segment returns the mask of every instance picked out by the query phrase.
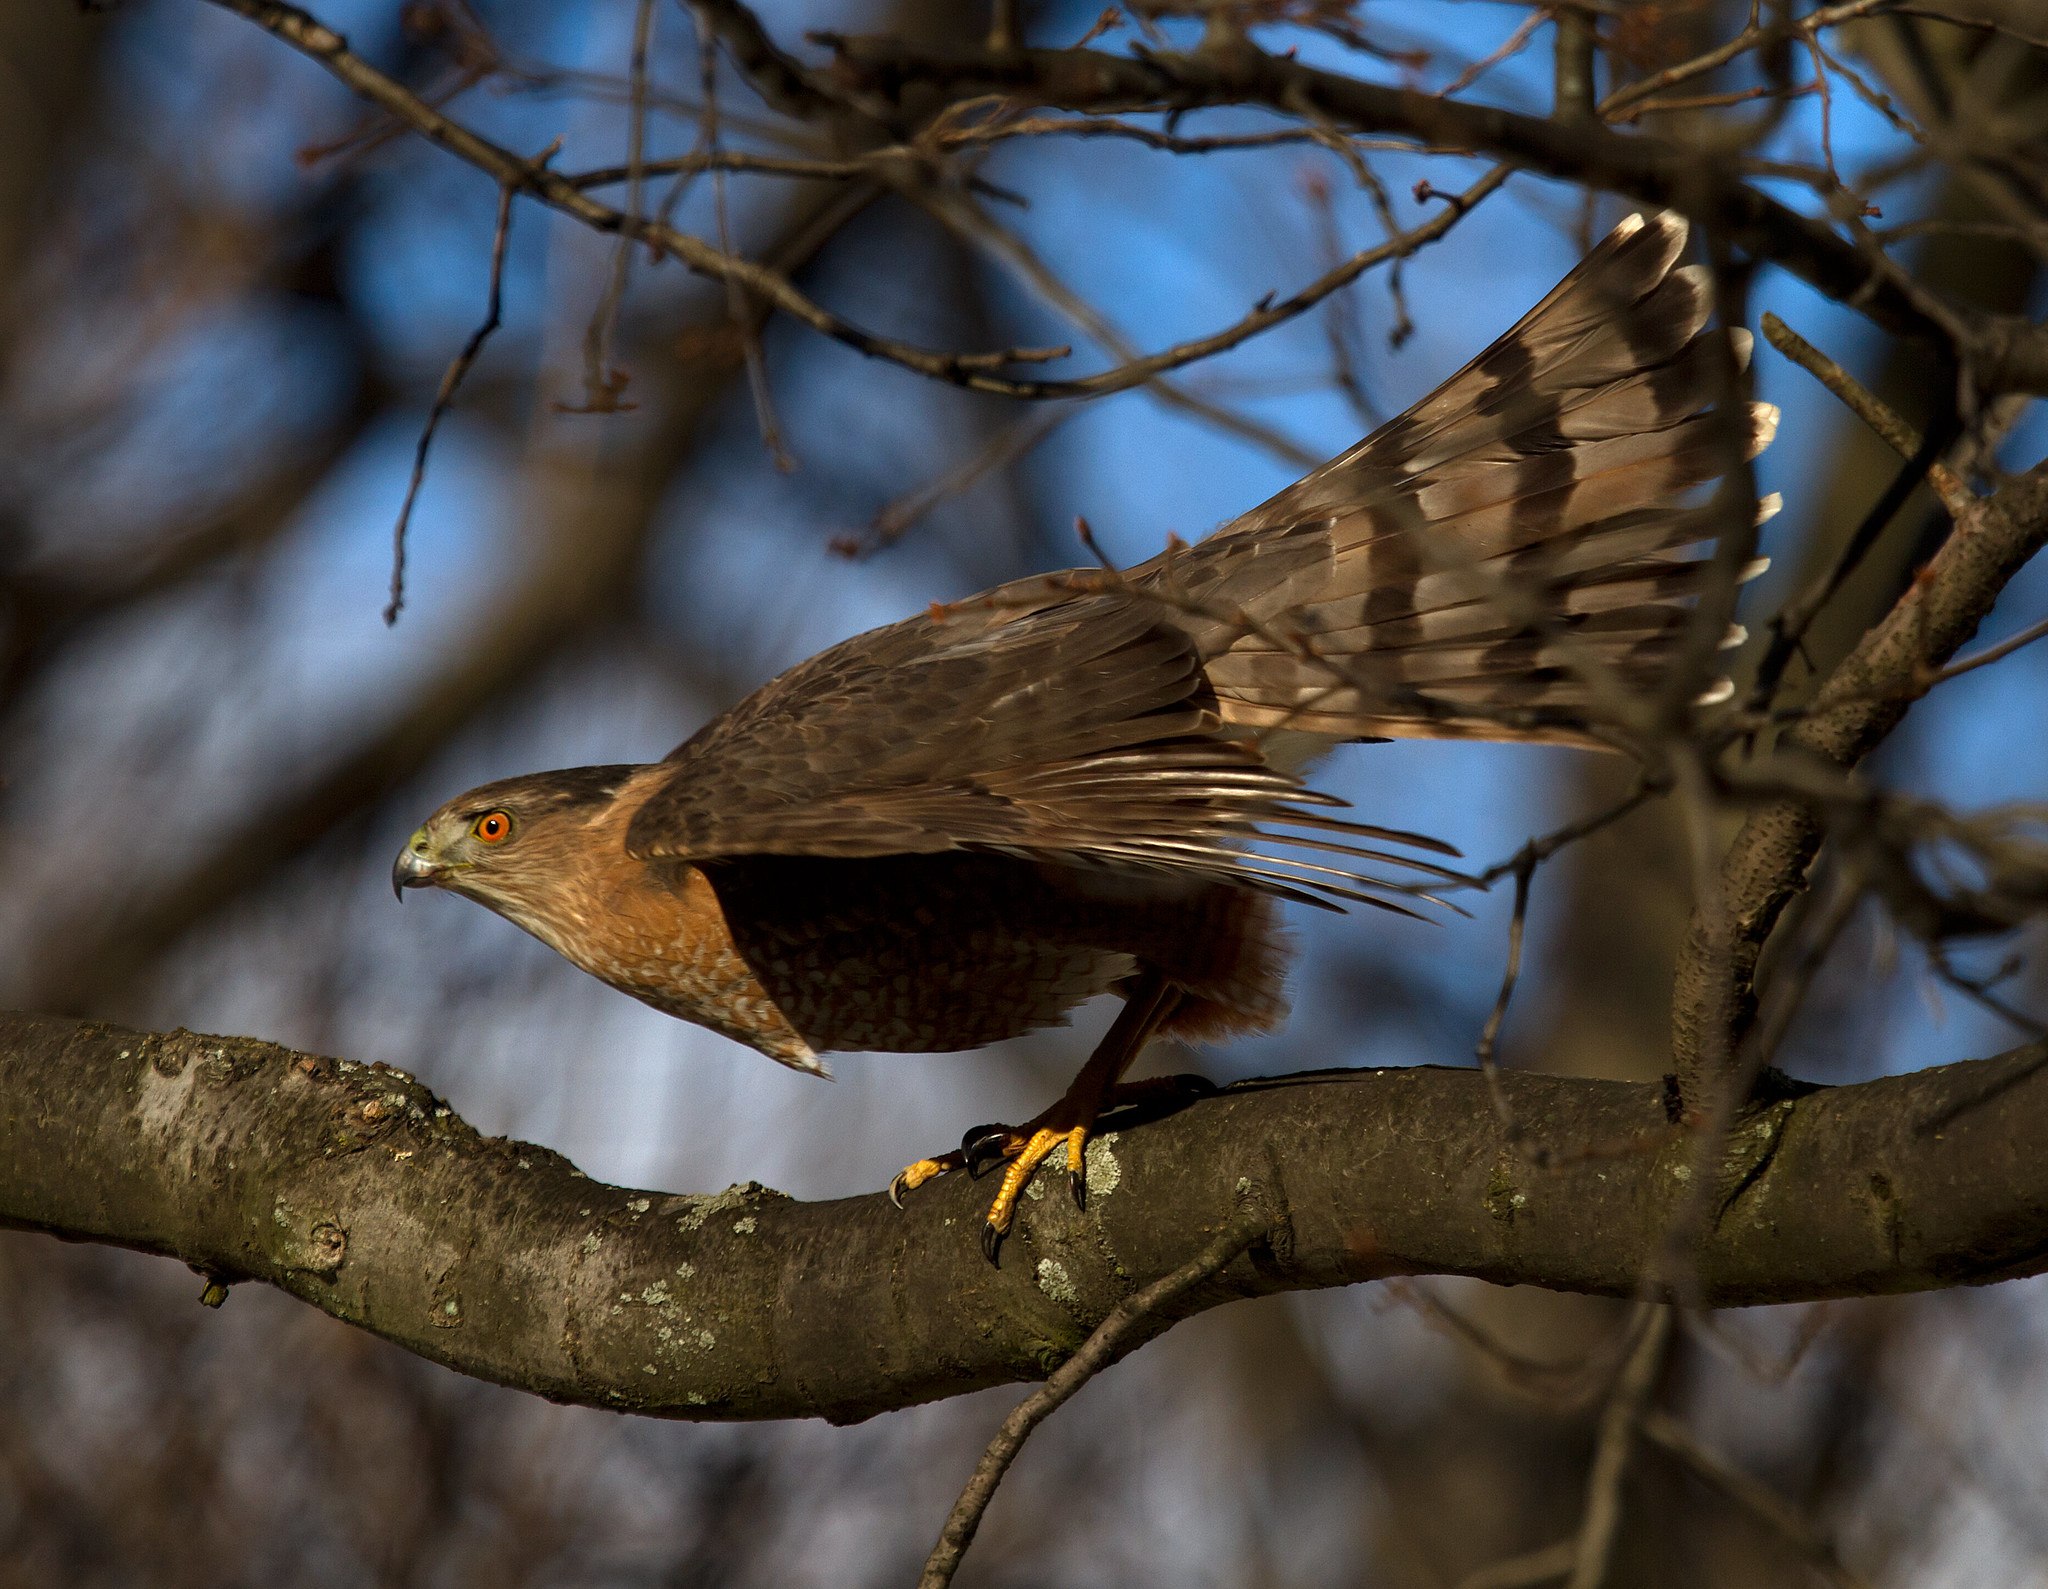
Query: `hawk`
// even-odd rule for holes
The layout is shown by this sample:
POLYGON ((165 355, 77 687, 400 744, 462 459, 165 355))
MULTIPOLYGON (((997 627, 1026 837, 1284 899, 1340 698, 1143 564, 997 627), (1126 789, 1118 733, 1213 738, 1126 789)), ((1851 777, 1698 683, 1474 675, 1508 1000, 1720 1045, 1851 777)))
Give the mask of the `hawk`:
MULTIPOLYGON (((1091 570, 1024 580, 856 637, 793 667, 708 724, 660 762, 542 772, 483 785, 442 805, 397 856, 394 887, 438 886, 489 906, 618 990, 815 1074, 829 1050, 948 1051, 983 1046, 1060 1020, 1081 1001, 1114 990, 1126 1004, 1064 1097, 1022 1128, 984 1127, 961 1150, 909 1166, 891 1185, 894 1196, 945 1170, 1009 1161, 982 1235, 992 1261, 1032 1170, 1060 1147, 1078 1198, 1087 1133, 1153 1035, 1198 1039, 1273 1027, 1284 1015, 1280 900, 1414 912, 1434 884, 1459 881, 1448 845, 1355 820, 1301 778, 1306 763, 1340 742, 1399 736, 1600 744, 1615 699, 1653 685, 1688 625, 1719 521, 1696 490, 1725 472, 1733 450, 1713 396, 1750 352, 1747 332, 1706 330, 1710 285, 1701 267, 1679 267, 1685 224, 1665 215, 1626 219, 1510 331, 1408 412, 1212 536, 1125 571, 1091 570)), ((1777 413, 1754 403, 1734 429, 1760 451, 1777 413)))

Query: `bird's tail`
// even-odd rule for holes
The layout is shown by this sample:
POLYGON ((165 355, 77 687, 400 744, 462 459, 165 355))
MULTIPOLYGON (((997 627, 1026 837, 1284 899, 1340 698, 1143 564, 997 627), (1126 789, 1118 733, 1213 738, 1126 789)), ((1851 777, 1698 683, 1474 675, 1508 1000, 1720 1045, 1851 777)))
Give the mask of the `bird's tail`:
MULTIPOLYGON (((1428 397, 1366 439, 1198 545, 1165 554, 1133 575, 1160 583, 1196 634, 1223 719, 1248 730, 1302 730, 1322 740, 1393 736, 1596 743, 1604 691, 1645 689, 1675 649, 1699 590, 1719 518, 1695 499, 1734 460, 1715 405, 1723 348, 1746 364, 1749 333, 1705 330, 1712 293, 1703 267, 1674 268, 1687 240, 1684 221, 1670 214, 1628 218, 1512 329, 1428 397)), ((1742 428, 1752 457, 1771 440, 1777 410, 1751 403, 1742 428)))

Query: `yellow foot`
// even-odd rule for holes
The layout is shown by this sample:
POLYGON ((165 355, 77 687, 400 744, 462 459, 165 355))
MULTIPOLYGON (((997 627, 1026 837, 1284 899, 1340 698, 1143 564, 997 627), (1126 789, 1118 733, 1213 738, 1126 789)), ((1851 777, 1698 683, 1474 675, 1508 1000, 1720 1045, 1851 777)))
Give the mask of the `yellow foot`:
MULTIPOLYGON (((894 1177, 888 1190, 893 1203, 901 1209, 903 1195, 937 1176, 965 1168, 974 1178, 1001 1163, 1007 1166, 982 1232, 982 1249, 993 1263, 1013 1220, 1017 1201, 1035 1169, 1062 1143, 1066 1144, 1069 1188, 1077 1207, 1086 1207, 1085 1151, 1092 1125, 1073 1123, 1076 1110, 1071 1099, 1065 1099, 1023 1127, 985 1125, 968 1130, 959 1150, 911 1164, 894 1177)), ((1180 1075, 1144 1079, 1111 1087, 1091 1115, 1107 1108, 1190 1100, 1215 1091, 1213 1084, 1198 1076, 1180 1075)))
POLYGON ((921 1159, 899 1171, 889 1185, 889 1198, 899 1210, 903 1207, 903 1193, 914 1190, 928 1181, 963 1166, 966 1162, 964 1153, 957 1151, 934 1158, 921 1159))
POLYGON ((1076 1125, 1064 1131, 1041 1127, 1026 1138, 1012 1138, 1014 1145, 1006 1144, 1004 1154, 1010 1161, 984 1224, 981 1241, 982 1251, 992 1264, 998 1263, 1000 1246, 1014 1219, 1016 1203, 1031 1176, 1045 1159, 1064 1142, 1070 1189, 1078 1207, 1085 1204, 1085 1146, 1089 1129, 1084 1125, 1076 1125))
POLYGON ((888 1191, 893 1203, 901 1209, 903 1195, 940 1175, 964 1168, 976 1177, 999 1162, 1008 1164, 982 1230, 982 1250, 992 1263, 997 1262, 1001 1241, 1012 1225, 1018 1200, 1035 1169, 1064 1143, 1069 1186, 1077 1206, 1085 1206, 1085 1151, 1089 1130, 1084 1124, 1058 1129, 1047 1127, 980 1127, 970 1132, 961 1150, 915 1162, 895 1175, 888 1191))

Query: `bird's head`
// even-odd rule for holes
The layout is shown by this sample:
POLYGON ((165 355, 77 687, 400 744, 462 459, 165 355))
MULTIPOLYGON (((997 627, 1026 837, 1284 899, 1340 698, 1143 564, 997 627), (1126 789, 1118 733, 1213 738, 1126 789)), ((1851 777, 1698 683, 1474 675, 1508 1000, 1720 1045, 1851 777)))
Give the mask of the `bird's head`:
POLYGON ((393 863, 393 889, 402 900, 404 889, 431 886, 462 894, 525 925, 536 901, 561 878, 562 863, 574 850, 573 837, 610 806, 621 788, 638 767, 615 764, 536 773, 479 786, 445 803, 415 831, 393 863))

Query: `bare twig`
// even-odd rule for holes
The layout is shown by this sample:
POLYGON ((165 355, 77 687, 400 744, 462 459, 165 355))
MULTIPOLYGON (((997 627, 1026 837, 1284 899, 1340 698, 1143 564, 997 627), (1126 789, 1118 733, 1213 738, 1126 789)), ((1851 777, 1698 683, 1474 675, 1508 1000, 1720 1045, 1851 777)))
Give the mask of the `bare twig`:
POLYGON ((1643 1411, 1637 1423, 1643 1437, 1675 1458, 1704 1482, 1752 1515, 1793 1548, 1825 1581, 1839 1589, 1868 1589, 1868 1580, 1844 1566, 1829 1540, 1774 1490, 1705 1450, 1679 1420, 1655 1408, 1643 1411))
MULTIPOLYGON (((1130 141, 1161 152, 1196 155, 1222 152, 1267 150, 1275 147, 1323 143, 1317 129, 1286 127, 1251 133, 1187 135, 1134 123, 1111 116, 1041 116, 994 118, 969 126, 938 125, 921 136, 920 142, 945 150, 990 145, 1015 139, 1057 137, 1130 141)), ((1348 136, 1346 140, 1357 149, 1413 153, 1412 141, 1348 136)))
POLYGON ((1537 30, 1551 15, 1550 7, 1538 7, 1515 28, 1500 45, 1486 55, 1472 62, 1435 93, 1437 97, 1446 99, 1464 91, 1495 66, 1517 54, 1526 46, 1537 30))
POLYGON ((1996 662, 2041 639, 2048 636, 2048 619, 2043 619, 2000 642, 1970 656, 1956 661, 1931 674, 1928 681, 1930 685, 1941 683, 1996 662))
POLYGON ((1627 1333, 1634 1340, 1601 1413, 1594 1455, 1588 1474, 1580 1524, 1575 1535, 1521 1555, 1492 1563, 1464 1577, 1458 1589, 1527 1589, 1565 1579, 1568 1589, 1599 1589, 1604 1582, 1621 1513, 1621 1489, 1648 1398, 1663 1367, 1671 1329, 1671 1309, 1656 1304, 1637 1303, 1627 1333))
MULTIPOLYGON (((755 321, 737 278, 728 274, 724 282, 730 320, 740 338, 751 397, 762 442, 778 472, 791 473, 796 467, 782 440, 755 321)), ((703 108, 700 123, 701 151, 712 159, 713 205, 720 251, 728 257, 734 256, 726 190, 726 170, 715 162, 719 151, 719 118, 714 21, 704 0, 692 0, 691 8, 699 36, 700 83, 703 108)))
POLYGON ((1393 1300, 1412 1308, 1430 1325, 1473 1350, 1505 1384, 1561 1410, 1581 1404, 1610 1376, 1616 1353, 1609 1344, 1566 1361, 1535 1359, 1505 1344, 1497 1336, 1415 1280, 1396 1275, 1382 1283, 1382 1291, 1393 1300))
POLYGON ((1646 115, 1724 108, 1768 98, 1781 103, 1814 94, 1821 84, 1816 80, 1784 90, 1771 83, 1757 84, 1741 90, 1689 96, 1676 96, 1642 101, 1615 111, 1607 120, 1617 124, 1629 124, 1646 115))
MULTIPOLYGON (((844 180, 875 175, 878 159, 872 155, 838 159, 818 159, 764 155, 735 150, 697 151, 688 154, 645 161, 638 169, 641 176, 671 175, 692 176, 711 171, 774 176, 805 180, 844 180)), ((593 189, 631 181, 635 171, 628 165, 600 167, 568 174, 565 179, 579 189, 593 189)))
MULTIPOLYGON (((1335 383, 1346 399, 1357 422, 1369 430, 1375 428, 1386 420, 1371 400, 1364 383, 1355 346, 1356 316, 1349 296, 1337 293, 1325 302, 1323 320, 1335 383)), ((1318 223, 1324 265, 1329 268, 1342 258, 1342 248, 1329 185, 1320 172, 1312 169, 1303 174, 1303 190, 1318 223)))
POLYGON ((873 516, 865 536, 847 535, 834 540, 831 549, 847 557, 862 557, 892 545, 941 503, 966 490, 994 470, 1009 467, 1031 452, 1077 411, 1072 405, 1039 407, 1002 426, 987 442, 966 458, 915 489, 894 498, 873 516))
POLYGON ((1820 143, 1829 194, 1837 194, 1845 191, 1834 154, 1832 94, 1828 78, 1829 61, 1815 35, 1809 31, 1802 39, 1812 59, 1816 90, 1819 100, 1820 143))
MULTIPOLYGON (((1921 438, 1913 428, 1851 374, 1792 329, 1774 313, 1766 312, 1760 322, 1765 338, 1777 350, 1812 375, 1903 458, 1910 459, 1920 450, 1921 438)), ((1936 461, 1927 470, 1928 481, 1952 518, 1957 517, 1977 500, 1977 494, 1947 464, 1936 461)))
MULTIPOLYGON (((1822 684, 1811 711, 1784 733, 1783 748, 1845 770, 1856 765, 1902 720, 1927 674, 1945 663, 1972 634, 2007 582, 2048 540, 2048 466, 2037 466, 1972 506, 1892 609, 1822 684)), ((1788 902, 1800 888, 1825 833, 1823 817, 1803 802, 1779 797, 1751 812, 1720 864, 1726 897, 1697 905, 1676 970, 1673 1025, 1678 1075, 1689 1109, 1705 1106, 1719 1059, 1753 1021, 1755 963, 1788 902)))
MULTIPOLYGON (((616 319, 626 291, 635 239, 633 227, 620 228, 607 280, 584 334, 584 397, 579 405, 558 404, 564 412, 611 413, 627 411, 636 406, 620 398, 630 379, 628 372, 612 367, 610 345, 616 319)), ((648 58, 652 39, 654 0, 639 0, 634 27, 630 70, 631 94, 628 122, 627 184, 626 214, 636 220, 641 215, 644 152, 648 93, 648 58)))
MULTIPOLYGON (((1943 367, 1937 376, 1936 411, 1926 435, 1915 439, 1899 420, 1892 424, 1905 433, 1897 440, 1918 439, 1911 455, 1848 538, 1823 578, 1787 602, 1771 620, 1771 635, 1747 703, 1754 710, 1771 700, 1791 658, 1798 653, 1808 629, 1855 571, 1906 502, 1962 433, 1963 421, 1952 367, 1943 367)), ((1799 361, 1844 393, 1855 383, 1810 346, 1811 361, 1799 361)), ((1944 503, 1960 523, 1980 500, 1966 488, 1943 496, 1944 503)), ((1865 405, 1873 415, 1882 406, 1874 396, 1866 396, 1865 405)), ((1779 323, 1788 349, 1793 345, 1792 334, 1779 323)))
POLYGON ((423 484, 431 445, 440 421, 451 406, 457 390, 489 338, 501 323, 502 283, 515 191, 508 185, 500 189, 492 249, 486 314, 445 372, 419 438, 407 490, 393 530, 392 568, 388 601, 382 615, 387 627, 395 624, 403 608, 408 529, 416 501, 423 484))
POLYGON ((1023 42, 1019 0, 993 0, 988 38, 989 47, 996 50, 1015 48, 1023 42))
MULTIPOLYGON (((1513 863, 1514 897, 1508 933, 1506 962, 1498 992, 1473 1052, 1488 1085, 1489 1096, 1497 1117, 1512 1144, 1527 1154, 1520 1123, 1514 1119, 1500 1086, 1495 1057, 1497 1042, 1520 973, 1530 882, 1537 863, 1532 849, 1526 846, 1513 863)), ((1532 1156, 1539 1161, 1544 1157, 1540 1148, 1532 1156)))
POLYGON ((1604 1581, 1621 1515, 1621 1488, 1634 1447, 1636 1427, 1663 1366, 1671 1328, 1671 1309, 1655 1303, 1638 1304, 1639 1339, 1627 1360, 1602 1415, 1596 1448, 1586 1484, 1586 1498, 1566 1589, 1599 1589, 1604 1581))
POLYGON ((1751 23, 1732 39, 1685 62, 1674 65, 1609 94, 1596 109, 1602 119, 1616 119, 1617 112, 1662 94, 1666 89, 1709 73, 1743 56, 1799 34, 1827 28, 1895 8, 1898 0, 1850 0, 1843 4, 1820 8, 1804 17, 1769 24, 1751 23))
POLYGON ((1085 516, 1077 515, 1075 521, 1076 536, 1098 566, 1108 572, 1118 572, 1117 566, 1101 545, 1090 523, 1085 516))
POLYGON ((948 1517, 920 1575, 919 1589, 947 1589, 993 1495, 1028 1436, 1092 1377, 1120 1356, 1126 1343, 1148 1319, 1229 1265, 1264 1234, 1264 1225, 1250 1220, 1225 1230, 1188 1262, 1118 1303, 1067 1361, 1005 1418, 948 1517))
POLYGON ((1565 1539, 1527 1553, 1488 1564, 1461 1579, 1457 1589, 1532 1589, 1536 1586, 1556 1582, 1572 1570, 1575 1554, 1575 1540, 1565 1539))
MULTIPOLYGON (((908 194, 953 233, 1001 263, 1024 287, 1080 329, 1111 356, 1129 363, 1141 358, 1136 346, 1103 314, 1063 280, 1021 234, 1001 224, 966 196, 934 190, 920 182, 908 194)), ((1321 461, 1320 456, 1299 445, 1283 433, 1243 413, 1211 401, 1180 382, 1158 375, 1144 383, 1144 389, 1162 405, 1190 415, 1255 444, 1288 466, 1304 470, 1321 461)))
POLYGON ((1536 870, 1561 850, 1608 827, 1634 811, 1653 794, 1668 788, 1668 782, 1640 774, 1627 794, 1608 807, 1529 840, 1513 856, 1472 877, 1466 886, 1489 888, 1503 876, 1513 876, 1514 889, 1504 970, 1498 993, 1473 1050, 1486 1081, 1490 1103, 1510 1144, 1530 1163, 1541 1168, 1555 1161, 1555 1153, 1548 1145, 1530 1145, 1503 1092, 1497 1062, 1498 1039, 1519 978, 1531 884, 1536 870))

